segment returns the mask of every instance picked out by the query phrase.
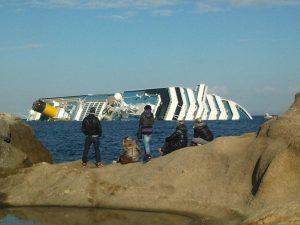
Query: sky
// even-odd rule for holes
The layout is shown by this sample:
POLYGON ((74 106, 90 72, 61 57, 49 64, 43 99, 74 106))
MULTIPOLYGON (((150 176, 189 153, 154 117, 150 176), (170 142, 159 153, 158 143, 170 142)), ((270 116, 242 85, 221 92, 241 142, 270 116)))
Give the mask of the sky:
POLYGON ((239 103, 252 115, 262 115, 266 112, 277 115, 285 112, 293 102, 295 94, 300 91, 300 0, 0 0, 0 112, 6 112, 25 118, 33 102, 39 98, 61 96, 88 94, 103 94, 150 88, 177 86, 194 88, 201 83, 208 85, 208 92, 239 103))

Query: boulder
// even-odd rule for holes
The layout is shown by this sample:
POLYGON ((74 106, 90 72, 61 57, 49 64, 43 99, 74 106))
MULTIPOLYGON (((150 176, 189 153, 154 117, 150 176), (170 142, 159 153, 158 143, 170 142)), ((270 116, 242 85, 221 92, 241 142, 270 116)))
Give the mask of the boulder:
POLYGON ((267 224, 299 224, 300 220, 300 132, 300 93, 297 93, 293 104, 287 112, 270 120, 263 124, 253 145, 253 146, 260 154, 257 160, 252 176, 252 180, 253 190, 252 188, 253 199, 250 204, 249 213, 251 216, 245 221, 256 221, 251 223, 252 225, 267 224))
POLYGON ((14 170, 14 169, 27 167, 40 162, 46 162, 51 163, 52 159, 49 152, 36 138, 33 130, 20 119, 9 114, 4 113, 0 113, 0 170, 14 170))

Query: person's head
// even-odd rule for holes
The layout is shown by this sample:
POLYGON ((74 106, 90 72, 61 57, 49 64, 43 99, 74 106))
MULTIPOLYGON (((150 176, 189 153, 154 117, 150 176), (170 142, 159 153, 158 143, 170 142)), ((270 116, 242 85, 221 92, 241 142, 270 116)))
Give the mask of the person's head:
POLYGON ((132 147, 135 143, 135 141, 129 136, 125 136, 123 139, 123 148, 124 150, 128 150, 128 148, 132 147))
POLYGON ((125 140, 131 140, 133 139, 129 136, 126 136, 122 139, 125 140))
POLYGON ((177 120, 177 126, 184 124, 184 120, 177 120))
POLYGON ((195 123, 201 123, 202 121, 203 120, 199 117, 200 118, 195 119, 195 123))
POLYGON ((193 128, 197 127, 197 128, 201 127, 205 125, 205 122, 199 117, 200 118, 196 118, 193 125, 193 128))
POLYGON ((144 110, 150 110, 151 112, 152 109, 150 105, 145 105, 144 110))
POLYGON ((145 105, 144 107, 144 111, 146 114, 150 114, 153 112, 151 111, 152 109, 150 105, 145 105))
POLYGON ((89 114, 95 114, 96 110, 96 108, 95 107, 91 107, 89 112, 91 113, 89 114))

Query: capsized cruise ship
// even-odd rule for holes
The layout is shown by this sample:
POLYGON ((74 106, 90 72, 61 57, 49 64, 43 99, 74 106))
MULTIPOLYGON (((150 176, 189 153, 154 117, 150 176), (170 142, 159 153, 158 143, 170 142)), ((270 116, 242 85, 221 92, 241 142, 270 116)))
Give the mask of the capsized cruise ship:
POLYGON ((204 84, 200 84, 195 89, 179 87, 156 88, 143 90, 125 91, 122 93, 87 95, 70 96, 60 97, 42 98, 34 102, 32 108, 29 112, 27 120, 70 121, 82 121, 88 114, 91 107, 96 107, 96 116, 102 120, 110 120, 131 119, 138 118, 143 111, 144 106, 148 104, 152 106, 152 112, 157 120, 185 120, 190 121, 200 117, 204 120, 229 120, 252 119, 251 115, 240 105, 233 101, 226 99, 214 94, 208 94, 208 87, 204 84))

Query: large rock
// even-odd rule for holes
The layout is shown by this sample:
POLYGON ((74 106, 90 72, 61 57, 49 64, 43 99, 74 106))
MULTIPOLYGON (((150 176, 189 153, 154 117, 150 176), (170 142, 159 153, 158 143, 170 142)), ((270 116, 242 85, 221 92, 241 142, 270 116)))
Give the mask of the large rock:
POLYGON ((32 129, 18 118, 5 113, 0 113, 0 170, 11 170, 31 166, 36 163, 42 162, 46 162, 51 163, 52 159, 50 154, 48 150, 37 140, 32 129))
POLYGON ((257 159, 252 178, 252 182, 253 186, 252 193, 254 197, 249 210, 250 215, 247 221, 257 221, 253 224, 300 224, 300 92, 295 96, 295 102, 286 113, 267 122, 261 128, 259 134, 252 146, 256 151, 261 153, 257 159))
POLYGON ((249 224, 253 225, 268 224, 299 224, 300 218, 300 113, 300 95, 298 94, 290 110, 284 114, 265 123, 257 133, 251 133, 236 137, 222 137, 204 146, 186 148, 153 160, 148 164, 137 163, 124 165, 112 164, 100 169, 90 165, 86 168, 82 168, 80 161, 56 165, 45 163, 36 164, 32 167, 20 170, 19 173, 0 179, 1 201, 3 205, 21 206, 25 205, 100 207, 176 212, 188 214, 200 218, 204 216, 216 224, 249 224))

